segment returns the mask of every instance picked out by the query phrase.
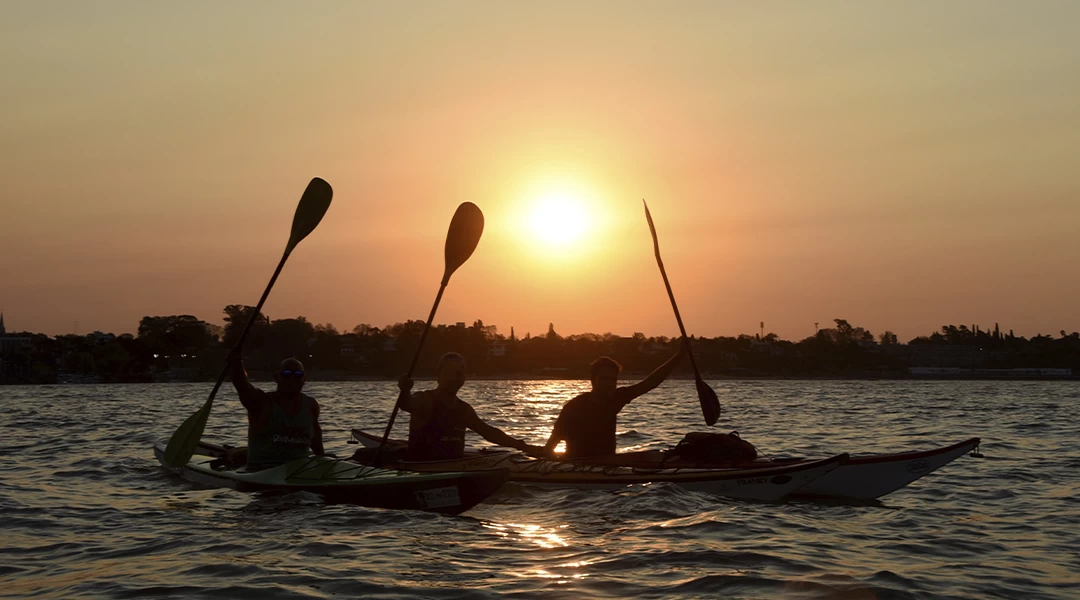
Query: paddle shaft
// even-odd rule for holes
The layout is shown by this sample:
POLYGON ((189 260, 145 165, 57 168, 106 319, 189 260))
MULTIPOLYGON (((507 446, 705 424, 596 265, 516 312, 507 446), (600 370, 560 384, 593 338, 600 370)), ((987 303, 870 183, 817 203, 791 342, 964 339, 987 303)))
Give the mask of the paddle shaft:
MULTIPOLYGON (((241 334, 233 348, 233 352, 241 349, 247 336, 260 314, 262 308, 269 294, 290 254, 287 250, 282 257, 259 301, 253 313, 246 324, 241 334)), ((204 405, 203 410, 209 411, 216 394, 223 383, 230 370, 231 365, 227 363, 224 368, 204 405)))
MULTIPOLYGON (((658 244, 655 250, 655 252, 657 262, 672 306, 678 323, 683 340, 689 343, 687 334, 672 290, 659 251, 658 244)), ((702 380, 695 361, 692 352, 687 352, 697 380, 702 380)), ((653 232, 654 237, 656 232, 653 232)))
MULTIPOLYGON (((424 342, 432 324, 435 315, 448 281, 449 276, 445 276, 441 284, 418 345, 406 375, 410 379, 420 356, 424 342)), ((407 392, 401 391, 398 396, 391 414, 389 421, 379 445, 371 461, 371 465, 377 465, 383 448, 387 442, 391 432, 398 412, 407 392)))

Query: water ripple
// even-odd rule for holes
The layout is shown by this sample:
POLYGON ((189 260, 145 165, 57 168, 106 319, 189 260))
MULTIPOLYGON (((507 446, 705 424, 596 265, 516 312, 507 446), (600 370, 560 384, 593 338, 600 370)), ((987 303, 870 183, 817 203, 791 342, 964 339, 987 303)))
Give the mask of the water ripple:
MULTIPOLYGON (((981 435, 985 460, 964 459, 880 501, 750 503, 713 497, 664 484, 631 486, 617 491, 554 490, 510 483, 487 501, 461 517, 326 504, 315 494, 244 494, 195 486, 156 466, 150 449, 205 400, 206 384, 8 387, 0 397, 4 439, 0 442, 1 590, 16 597, 161 598, 304 598, 685 597, 877 599, 890 598, 1075 598, 1080 585, 1080 503, 1077 390, 1074 383, 724 381, 713 384, 725 407, 721 431, 737 430, 767 455, 825 455, 837 452, 888 452, 925 449, 981 435)), ((562 402, 587 388, 586 382, 492 381, 469 383, 461 394, 492 424, 534 443, 543 443, 562 402)), ((670 382, 629 406, 619 420, 618 443, 622 449, 656 449, 674 444, 688 431, 705 431, 692 382, 670 382)), ((322 402, 328 450, 345 455, 349 428, 382 429, 396 394, 392 382, 317 382, 309 390, 322 402)), ((244 411, 230 391, 218 397, 205 436, 241 444, 245 431, 244 411)))

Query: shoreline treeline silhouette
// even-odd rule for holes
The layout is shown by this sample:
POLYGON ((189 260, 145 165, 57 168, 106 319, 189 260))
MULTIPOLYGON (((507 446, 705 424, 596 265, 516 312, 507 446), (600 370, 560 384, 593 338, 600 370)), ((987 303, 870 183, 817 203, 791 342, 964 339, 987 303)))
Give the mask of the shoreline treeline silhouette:
MULTIPOLYGON (((708 338, 691 336, 700 367, 707 377, 909 377, 909 367, 950 367, 966 369, 1069 369, 1080 373, 1080 333, 1060 331, 1058 336, 1042 335, 1026 338, 992 327, 944 325, 939 331, 901 343, 891 330, 876 335, 843 319, 834 319, 834 326, 799 341, 782 340, 774 333, 708 338)), ((0 383, 199 381, 212 379, 254 308, 243 304, 224 307, 224 328, 189 315, 149 316, 142 318, 136 334, 45 335, 25 332, 5 335, 0 358, 0 383)), ((417 370, 420 377, 433 375, 438 356, 449 350, 465 355, 472 377, 586 378, 590 361, 606 354, 620 362, 628 373, 648 372, 678 349, 678 338, 585 333, 561 336, 552 324, 542 336, 506 334, 478 319, 470 325, 462 323, 433 327, 417 370)), ((313 379, 393 378, 404 371, 423 331, 424 320, 410 320, 380 328, 364 323, 342 332, 330 324, 316 324, 303 317, 276 319, 263 315, 253 328, 245 344, 246 363, 254 376, 267 377, 284 356, 298 356, 313 379)), ((685 364, 676 375, 689 374, 685 364)))

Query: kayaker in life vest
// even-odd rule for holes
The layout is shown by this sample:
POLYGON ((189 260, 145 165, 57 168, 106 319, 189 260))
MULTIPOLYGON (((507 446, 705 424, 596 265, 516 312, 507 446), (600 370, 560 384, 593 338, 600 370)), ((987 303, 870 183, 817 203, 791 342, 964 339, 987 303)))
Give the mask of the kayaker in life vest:
MULTIPOLYGON (((248 443, 246 461, 248 468, 253 469, 272 467, 293 459, 324 454, 322 434, 319 422, 320 406, 315 399, 301 392, 306 380, 303 364, 294 357, 283 360, 274 376, 277 387, 276 391, 265 392, 255 387, 249 382, 240 353, 235 351, 229 354, 232 382, 248 415, 248 443)), ((238 457, 229 456, 231 462, 241 462, 238 457)))
POLYGON ((661 365, 642 381, 630 386, 617 387, 621 364, 604 355, 591 363, 591 376, 592 390, 569 400, 562 409, 555 423, 550 437, 544 448, 544 454, 549 457, 565 459, 611 455, 616 454, 616 427, 618 414, 629 402, 659 386, 670 374, 686 353, 687 347, 684 343, 677 354, 661 365), (565 452, 560 456, 553 452, 561 440, 566 442, 565 452))
POLYGON ((534 454, 542 452, 541 448, 514 438, 481 420, 471 406, 455 395, 465 383, 465 359, 458 353, 446 353, 440 359, 438 365, 437 387, 433 390, 410 393, 414 382, 404 375, 399 381, 399 386, 405 396, 400 409, 410 414, 407 460, 416 461, 449 460, 462 459, 464 455, 466 429, 470 429, 492 443, 534 454))

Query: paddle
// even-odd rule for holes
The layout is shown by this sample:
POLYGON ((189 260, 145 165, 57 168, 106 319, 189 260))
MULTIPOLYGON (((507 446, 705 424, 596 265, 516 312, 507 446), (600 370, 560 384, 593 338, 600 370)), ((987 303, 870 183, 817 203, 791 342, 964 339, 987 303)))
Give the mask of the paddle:
MULTIPOLYGON (((445 243, 445 268, 440 287, 406 376, 411 377, 445 289, 451 276, 473 253, 483 232, 484 218, 480 209, 472 202, 464 202, 459 206, 452 219, 445 243)), ((392 430, 396 416, 407 393, 402 390, 396 401, 383 436, 371 460, 371 465, 378 465, 379 458, 392 430)))
POLYGON ((663 278, 684 342, 688 345, 688 354, 694 371, 698 396, 704 418, 707 425, 712 426, 718 420, 721 410, 717 396, 713 390, 703 381, 691 351, 689 351, 689 343, 685 329, 661 258, 656 230, 646 202, 643 200, 646 215, 653 241, 656 260, 663 278))
MULTIPOLYGON (((264 292, 235 345, 234 350, 239 350, 257 318, 289 255, 298 244, 316 228, 330 205, 333 192, 331 186, 323 179, 313 178, 305 190, 295 212, 290 237, 283 255, 264 292)), ((169 466, 177 467, 186 464, 193 455, 203 432, 215 397, 231 367, 227 364, 223 370, 204 405, 183 422, 169 440, 164 456, 164 462, 169 466)))

